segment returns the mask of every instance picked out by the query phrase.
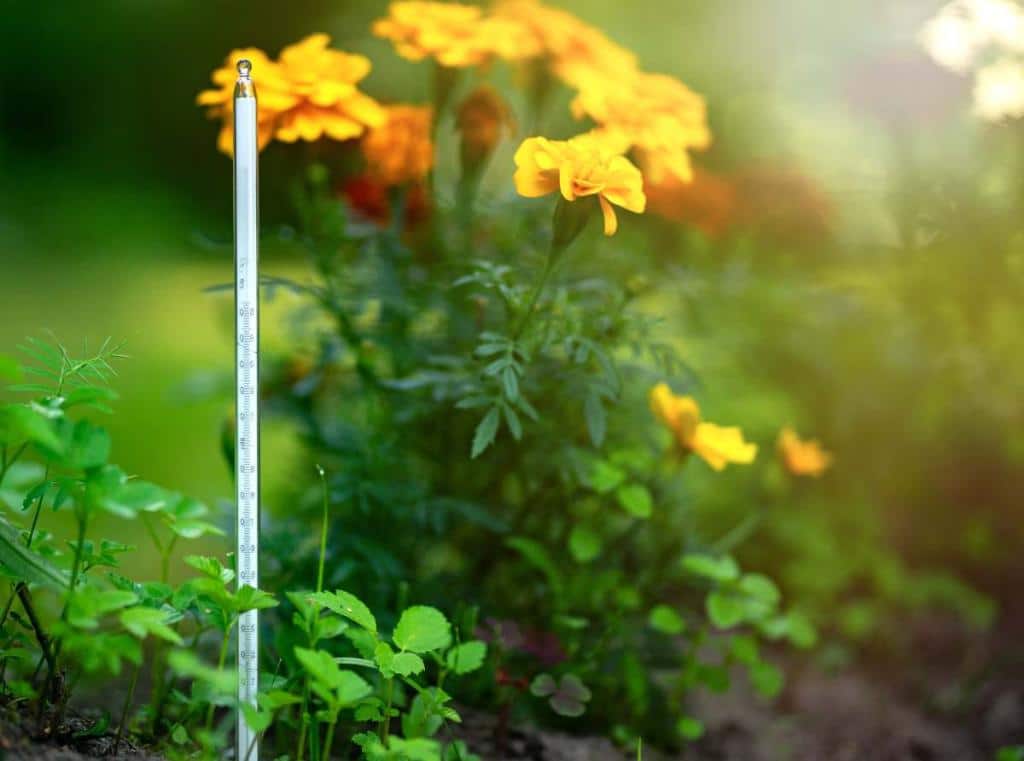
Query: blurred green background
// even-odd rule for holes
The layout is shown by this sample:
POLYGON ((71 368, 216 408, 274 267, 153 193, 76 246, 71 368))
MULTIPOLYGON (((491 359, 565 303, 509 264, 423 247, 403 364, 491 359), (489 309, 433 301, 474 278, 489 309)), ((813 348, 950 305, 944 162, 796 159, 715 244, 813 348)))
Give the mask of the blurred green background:
MULTIPOLYGON (((831 304, 832 324, 802 325, 771 299, 785 276, 765 275, 735 251, 721 259, 695 242, 688 250, 713 285, 704 323, 748 325, 693 344, 689 359, 718 381, 708 392, 726 419, 768 432, 781 408, 759 395, 757 380, 787 380, 793 407, 838 454, 844 469, 834 509, 849 510, 866 491, 896 540, 911 535, 923 561, 934 563, 968 546, 1001 569, 989 575, 966 569, 994 594, 1021 570, 1010 560, 1020 540, 1013 512, 1024 450, 1020 398, 1019 315, 1009 307, 1019 295, 1024 247, 1014 218, 1022 200, 1018 129, 988 129, 968 117, 969 84, 925 61, 914 35, 939 2, 771 0, 589 2, 559 2, 636 52, 646 70, 671 72, 707 97, 715 147, 697 160, 714 168, 766 164, 795 168, 826 197, 831 235, 826 243, 775 248, 778 266, 800 272, 809 297, 831 304), (964 226, 926 254, 907 256, 921 214, 941 209, 950 186, 964 226), (830 349, 813 367, 799 351, 757 354, 759 331, 772 332, 773 346, 799 345, 806 335, 830 349), (846 307, 838 292, 879 304, 869 318, 846 307), (970 306, 998 304, 971 316, 970 306)), ((118 414, 110 421, 116 461, 126 469, 215 503, 231 491, 220 449, 220 428, 230 411, 227 401, 186 401, 180 387, 187 379, 231 368, 231 298, 202 289, 231 279, 231 162, 215 150, 216 127, 193 102, 230 49, 254 44, 271 54, 311 32, 328 32, 339 48, 368 54, 375 66, 363 89, 383 100, 425 100, 428 69, 401 60, 368 30, 385 2, 106 2, 84 4, 7 4, 0 55, 0 347, 9 351, 23 336, 49 330, 72 348, 98 344, 106 335, 125 340, 131 359, 120 367, 118 414)), ((292 148, 274 144, 263 156, 264 271, 302 272, 302 257, 284 234, 291 220, 285 191, 298 163, 292 148)), ((271 429, 263 470, 269 493, 288 481, 292 464, 289 431, 271 429)), ((289 307, 284 296, 265 315, 267 349, 287 349, 279 315, 289 307)))

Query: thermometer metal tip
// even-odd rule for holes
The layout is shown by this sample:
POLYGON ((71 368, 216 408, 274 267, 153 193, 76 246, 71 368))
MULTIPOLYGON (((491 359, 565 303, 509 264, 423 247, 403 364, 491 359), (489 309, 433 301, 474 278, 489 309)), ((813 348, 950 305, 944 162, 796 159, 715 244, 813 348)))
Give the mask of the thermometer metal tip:
POLYGON ((235 99, 244 98, 255 98, 256 94, 255 87, 250 75, 252 67, 250 59, 243 59, 238 60, 236 65, 239 76, 235 86, 234 95, 235 99))

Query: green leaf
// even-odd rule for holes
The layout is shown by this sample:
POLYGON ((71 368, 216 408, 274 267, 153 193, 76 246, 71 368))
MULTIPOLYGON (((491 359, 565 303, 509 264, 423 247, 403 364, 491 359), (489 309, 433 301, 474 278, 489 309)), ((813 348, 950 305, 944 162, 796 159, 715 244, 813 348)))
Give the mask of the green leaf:
POLYGON ((197 680, 205 684, 216 694, 222 696, 234 695, 237 688, 237 673, 232 669, 220 669, 204 664, 194 652, 187 650, 179 649, 171 652, 168 656, 167 662, 173 671, 181 677, 197 680))
POLYGON ((469 673, 478 669, 483 665, 487 654, 487 645, 481 641, 473 640, 458 645, 447 652, 445 660, 448 668, 458 675, 469 673))
POLYGON ((557 683, 551 675, 546 673, 540 673, 531 681, 530 690, 533 695, 540 697, 546 697, 554 694, 557 689, 557 683))
POLYGON ((616 496, 621 506, 629 513, 637 518, 646 519, 651 516, 653 503, 651 495, 647 487, 641 484, 624 484, 616 490, 616 496))
POLYGON ((676 726, 678 732, 686 741, 694 741, 703 736, 705 729, 704 723, 695 718, 686 716, 680 719, 676 726))
POLYGON ((136 607, 123 611, 120 615, 121 624, 135 636, 142 639, 151 634, 164 640, 179 645, 184 641, 168 624, 181 616, 173 611, 162 610, 154 608, 136 607))
POLYGON ((377 631, 377 621, 366 605, 354 595, 346 591, 339 589, 332 592, 313 593, 307 597, 310 601, 352 621, 375 635, 377 631))
POLYGON ((561 577, 553 561, 544 546, 533 540, 525 537, 517 536, 506 540, 505 544, 518 552, 533 566, 544 573, 556 596, 561 594, 562 584, 561 577))
POLYGON ((244 585, 236 592, 236 607, 235 612, 240 613, 244 613, 253 610, 261 610, 276 607, 278 602, 271 593, 256 588, 248 585, 244 585))
POLYGON ((199 556, 186 556, 183 561, 191 567, 199 571, 206 576, 210 578, 226 584, 232 580, 235 575, 233 570, 223 567, 219 560, 213 557, 199 556))
POLYGON ((598 493, 602 494, 606 494, 614 490, 625 481, 627 475, 625 471, 604 460, 599 460, 595 462, 589 475, 589 484, 592 489, 598 493))
POLYGON ((448 647, 451 641, 450 624, 442 613, 436 609, 428 606, 412 606, 403 612, 394 630, 393 640, 401 650, 417 653, 425 653, 448 647))
POLYGON ((719 557, 703 554, 689 554, 684 556, 681 562, 684 569, 692 574, 720 582, 728 582, 736 580, 740 574, 739 566, 731 556, 725 555, 719 557))
POLYGON ((425 664, 420 656, 411 652, 400 652, 395 654, 392 663, 392 669, 395 674, 406 677, 422 673, 425 669, 425 664))
POLYGON ((743 599, 729 592, 715 590, 708 594, 706 601, 706 609, 709 619, 717 628, 724 629, 732 628, 745 620, 746 610, 743 599))
POLYGON ((773 664, 761 661, 748 667, 752 684, 757 691, 766 698, 773 698, 778 695, 784 684, 784 677, 782 671, 773 664))
POLYGON ((498 407, 492 407, 484 417, 482 418, 475 431, 472 443, 471 456, 474 459, 484 452, 493 442, 496 436, 500 420, 498 407))
POLYGON ((81 629, 96 629, 99 625, 99 619, 105 615, 135 604, 138 600, 138 596, 132 592, 121 590, 103 590, 90 586, 84 586, 75 590, 68 604, 67 611, 67 620, 71 625, 81 629))
POLYGON ((738 584, 740 591, 769 608, 777 606, 781 599, 781 595, 777 587, 772 580, 762 574, 750 573, 744 575, 738 584))
MULTIPOLYGON (((110 437, 106 430, 100 428, 85 420, 81 420, 73 424, 66 446, 64 457, 65 462, 71 467, 84 470, 100 467, 106 463, 110 454, 111 446, 110 437)), ((62 421, 69 425, 70 421, 62 421)))
POLYGON ((247 703, 243 703, 241 707, 245 720, 245 722, 252 731, 258 734, 265 732, 269 727, 272 721, 273 715, 272 711, 259 709, 247 703))
POLYGON ((666 605, 661 604, 654 607, 651 611, 649 617, 649 624, 655 630, 668 635, 678 635, 684 630, 685 626, 684 621, 677 611, 666 605))
POLYGON ((57 568, 48 560, 34 551, 27 548, 18 530, 0 517, 0 563, 13 578, 31 584, 36 584, 64 590, 68 587, 69 580, 65 572, 57 568))
POLYGON ((37 444, 49 452, 59 455, 64 452, 64 443, 58 434, 54 422, 25 405, 19 404, 0 405, 0 444, 16 444, 20 442, 27 441, 37 444))
POLYGON ((596 532, 584 526, 575 526, 570 533, 569 542, 570 552, 576 562, 583 564, 590 562, 600 555, 602 548, 601 538, 596 532))
POLYGON ((112 489, 99 499, 99 505, 112 514, 128 519, 134 518, 139 512, 156 512, 166 507, 172 496, 165 490, 160 487, 148 482, 135 480, 128 480, 112 489))
POLYGON ((732 637, 730 644, 730 653, 735 660, 748 666, 752 666, 760 661, 760 655, 757 641, 753 636, 747 635, 737 635, 732 637))
POLYGON ((607 426, 607 416, 599 394, 592 392, 586 396, 584 404, 584 417, 592 444, 596 447, 600 447, 604 442, 607 426))

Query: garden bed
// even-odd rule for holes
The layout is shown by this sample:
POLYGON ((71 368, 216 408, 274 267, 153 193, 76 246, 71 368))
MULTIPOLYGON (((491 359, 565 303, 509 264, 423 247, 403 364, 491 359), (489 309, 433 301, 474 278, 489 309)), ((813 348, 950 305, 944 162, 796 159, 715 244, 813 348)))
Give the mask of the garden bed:
MULTIPOLYGON (((802 669, 778 702, 767 703, 742 686, 725 695, 704 694, 698 699, 695 714, 706 724, 706 735, 681 754, 667 754, 648 746, 643 749, 645 759, 683 758, 689 761, 985 761, 994 757, 994 749, 1018 740, 1024 725, 1024 684, 996 680, 982 687, 976 708, 957 718, 930 714, 912 701, 893 693, 892 687, 868 672, 851 670, 840 675, 826 675, 810 667, 802 669)), ((451 739, 461 739, 485 761, 618 761, 634 758, 605 737, 576 735, 533 727, 512 727, 501 745, 497 740, 498 720, 493 714, 462 707, 463 725, 453 725, 451 739)), ((65 761, 93 758, 162 759, 126 742, 117 756, 113 756, 113 735, 74 738, 94 723, 81 717, 71 717, 49 741, 31 737, 32 722, 22 726, 10 714, 0 724, 0 759, 59 759, 65 761)))

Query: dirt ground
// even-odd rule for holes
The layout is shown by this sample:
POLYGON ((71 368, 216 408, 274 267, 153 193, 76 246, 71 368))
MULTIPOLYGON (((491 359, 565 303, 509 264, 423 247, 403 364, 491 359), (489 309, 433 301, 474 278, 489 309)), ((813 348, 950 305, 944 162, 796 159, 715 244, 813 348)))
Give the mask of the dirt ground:
MULTIPOLYGON (((913 659, 874 660, 874 666, 828 674, 807 661, 783 663, 790 681, 782 696, 770 704, 757 697, 738 679, 733 690, 725 695, 699 694, 692 711, 706 724, 706 735, 682 753, 670 755, 645 746, 644 761, 930 761, 993 761, 998 747, 1024 744, 1024 653, 1013 637, 985 641, 977 658, 972 651, 978 643, 929 627, 912 644, 913 659)), ((453 732, 486 761, 635 761, 635 752, 625 752, 603 737, 583 737, 528 727, 512 728, 500 750, 495 739, 496 717, 476 710, 462 710, 464 723, 453 732)), ((155 761, 159 758, 127 744, 114 757, 112 736, 75 738, 92 723, 81 718, 72 718, 53 738, 32 738, 25 728, 33 725, 31 717, 0 713, 0 761, 51 759, 70 761, 89 758, 110 758, 155 761)))

